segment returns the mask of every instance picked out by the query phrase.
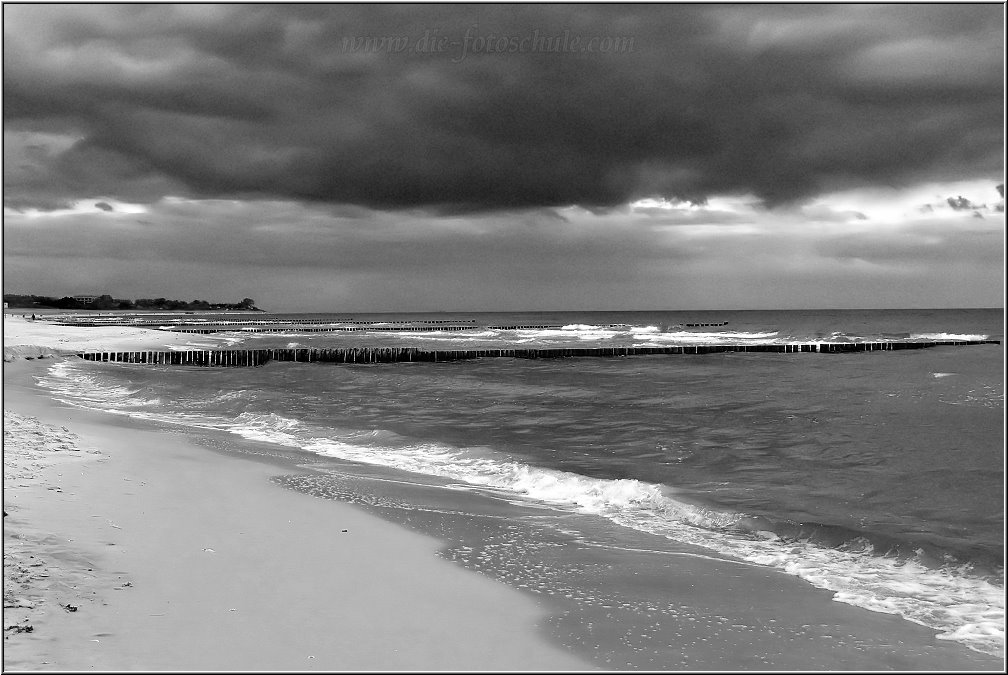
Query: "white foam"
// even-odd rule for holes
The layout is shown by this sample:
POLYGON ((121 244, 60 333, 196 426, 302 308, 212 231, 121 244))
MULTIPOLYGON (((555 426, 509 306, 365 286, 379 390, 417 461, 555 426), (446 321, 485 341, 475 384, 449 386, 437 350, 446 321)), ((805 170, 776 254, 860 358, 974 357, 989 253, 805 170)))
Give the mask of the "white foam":
POLYGON ((483 331, 473 332, 467 331, 463 333, 457 332, 416 333, 410 333, 406 339, 417 340, 440 341, 455 343, 459 343, 481 341, 498 336, 500 332, 494 331, 483 331))
POLYGON ((425 444, 396 447, 352 444, 324 437, 316 437, 302 441, 301 448, 320 454, 407 471, 459 480, 472 485, 504 490, 517 495, 561 506, 573 507, 585 513, 605 514, 629 508, 653 509, 703 527, 727 527, 739 521, 742 516, 734 513, 722 513, 684 504, 669 497, 662 486, 631 479, 597 479, 569 472, 535 467, 496 456, 492 450, 483 449, 474 451, 432 444, 425 444))
POLYGON ((910 335, 911 339, 918 339, 935 340, 939 341, 946 340, 971 341, 986 340, 990 336, 983 334, 963 334, 939 332, 933 333, 914 333, 910 335))
POLYGON ((137 408, 162 405, 160 399, 137 396, 140 390, 112 384, 94 374, 73 368, 69 361, 60 361, 52 365, 45 375, 36 377, 38 383, 63 396, 80 399, 94 405, 111 405, 116 407, 137 408))
POLYGON ((234 433, 251 440, 269 442, 289 447, 299 447, 299 439, 295 432, 301 427, 300 421, 271 413, 266 414, 242 413, 232 422, 227 422, 224 426, 234 433))
POLYGON ((622 334, 618 331, 602 327, 579 324, 573 324, 559 329, 524 329, 516 330, 515 334, 521 338, 526 338, 546 340, 553 338, 561 338, 567 340, 573 337, 583 341, 591 340, 610 339, 622 334))
POLYGON ((844 340, 850 340, 855 341, 861 340, 865 339, 861 336, 859 336, 840 331, 833 331, 830 335, 828 339, 829 341, 844 340))
POLYGON ((257 340, 270 340, 283 337, 298 337, 302 338, 306 337, 305 332, 293 329, 280 332, 251 332, 242 335, 242 341, 257 340))
POLYGON ((753 341, 773 341, 778 335, 778 331, 766 332, 751 332, 729 331, 707 332, 678 331, 662 333, 643 332, 634 330, 633 337, 640 340, 647 340, 653 342, 671 342, 687 344, 738 341, 748 342, 753 341))
POLYGON ((542 469, 515 462, 435 445, 410 446, 406 448, 358 446, 324 438, 314 438, 302 444, 304 449, 335 457, 451 479, 605 517, 620 524, 703 547, 734 558, 771 567, 799 577, 817 587, 833 591, 837 600, 872 610, 896 614, 933 629, 976 650, 993 654, 1003 650, 1004 596, 1001 589, 984 580, 927 568, 918 563, 877 556, 868 542, 843 550, 824 548, 808 542, 787 542, 770 533, 747 534, 726 531, 744 524, 744 514, 716 511, 681 502, 671 496, 663 486, 625 479, 597 479, 562 471, 542 469))
POLYGON ((662 486, 629 479, 597 479, 567 472, 533 467, 521 463, 494 457, 492 452, 475 453, 434 445, 415 445, 404 448, 361 446, 315 437, 300 447, 321 454, 418 473, 443 477, 605 517, 620 524, 704 547, 734 558, 782 570, 835 593, 835 599, 876 611, 883 611, 932 628, 976 650, 993 655, 1003 649, 1004 595, 1001 589, 984 580, 927 568, 913 561, 903 561, 875 555, 869 543, 843 550, 824 548, 808 542, 784 542, 770 532, 751 536, 736 530, 748 520, 743 514, 711 510, 678 501, 662 486))
POLYGON ((1004 591, 987 580, 963 574, 961 570, 928 568, 914 560, 903 560, 876 555, 867 541, 838 549, 803 541, 786 541, 768 532, 745 532, 751 521, 744 514, 710 509, 680 501, 667 486, 628 479, 598 479, 570 472, 535 467, 510 459, 486 448, 457 448, 436 444, 409 444, 392 432, 367 433, 312 430, 297 420, 274 414, 245 413, 230 419, 190 413, 164 412, 155 400, 136 398, 137 390, 106 384, 83 369, 63 362, 54 365, 40 382, 73 403, 128 415, 199 428, 225 429, 249 439, 270 442, 356 462, 449 479, 474 487, 485 488, 567 509, 603 516, 618 524, 702 547, 731 558, 775 568, 834 593, 835 600, 871 610, 894 614, 938 631, 942 639, 954 640, 982 653, 1002 655, 1004 647, 1004 591))
POLYGON ((902 561, 875 555, 870 549, 858 552, 824 548, 805 542, 785 542, 763 539, 747 540, 738 536, 710 536, 715 533, 678 528, 674 533, 663 532, 664 528, 637 521, 636 525, 642 529, 698 545, 757 564, 770 566, 799 577, 816 587, 834 592, 834 600, 874 611, 895 614, 905 619, 936 630, 942 639, 954 639, 979 652, 1001 656, 1004 650, 1004 591, 985 580, 927 568, 913 561, 902 561))

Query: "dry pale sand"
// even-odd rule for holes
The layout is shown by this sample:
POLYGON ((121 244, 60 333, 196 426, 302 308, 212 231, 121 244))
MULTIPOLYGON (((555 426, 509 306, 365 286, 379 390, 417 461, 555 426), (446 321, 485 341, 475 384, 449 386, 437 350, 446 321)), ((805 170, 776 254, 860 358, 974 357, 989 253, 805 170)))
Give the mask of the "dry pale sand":
MULTIPOLYGON (((546 616, 535 601, 489 579, 466 572, 435 556, 439 541, 409 532, 348 505, 285 490, 269 482, 275 466, 209 452, 180 435, 141 427, 109 415, 58 405, 33 384, 47 362, 20 359, 4 364, 4 510, 4 670, 364 670, 584 670, 591 665, 548 642, 537 627, 546 616)), ((5 320, 5 348, 21 343, 53 347, 54 326, 20 327, 8 334, 5 320)), ((73 350, 90 341, 114 348, 117 329, 92 329, 88 336, 62 335, 73 350)))
POLYGON ((177 333, 144 328, 114 326, 102 327, 72 327, 55 325, 47 320, 32 320, 8 309, 4 314, 4 345, 5 361, 19 357, 87 351, 141 350, 160 348, 213 348, 227 345, 231 340, 224 336, 177 333))

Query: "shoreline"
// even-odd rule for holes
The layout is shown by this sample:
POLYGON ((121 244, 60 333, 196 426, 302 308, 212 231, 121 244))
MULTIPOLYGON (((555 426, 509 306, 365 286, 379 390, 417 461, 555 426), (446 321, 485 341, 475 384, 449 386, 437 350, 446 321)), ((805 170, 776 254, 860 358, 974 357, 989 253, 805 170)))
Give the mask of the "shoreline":
POLYGON ((68 669, 379 670, 589 669, 593 666, 548 643, 536 627, 546 613, 536 602, 498 583, 466 572, 434 556, 440 542, 408 531, 346 504, 312 498, 270 483, 277 466, 209 452, 179 434, 109 423, 101 413, 60 406, 29 381, 42 364, 20 363, 4 366, 4 408, 78 435, 78 446, 101 449, 100 459, 46 467, 24 487, 5 488, 5 552, 12 540, 36 551, 52 580, 32 601, 32 632, 5 631, 5 670, 68 669))
MULTIPOLYGON (((241 456, 269 454, 271 445, 223 434, 230 448, 218 451, 200 441, 216 432, 194 434, 131 418, 61 405, 31 379, 50 364, 20 359, 4 365, 5 408, 77 435, 73 442, 84 451, 101 448, 96 460, 50 468, 24 491, 34 511, 29 520, 5 522, 5 552, 9 530, 42 548, 47 573, 61 583, 36 631, 5 638, 5 668, 18 669, 93 667, 104 669, 350 669, 431 670, 544 669, 577 670, 615 667, 584 643, 584 626, 603 626, 607 613, 551 595, 534 595, 475 573, 443 529, 416 527, 368 508, 274 484, 274 476, 291 473, 306 453, 282 450, 279 458, 241 456)), ((680 668, 930 669, 998 670, 1004 662, 935 638, 933 631, 892 616, 833 602, 829 594, 767 568, 697 557, 687 549, 655 567, 654 556, 587 554, 607 563, 617 576, 599 581, 649 588, 673 586, 679 617, 671 629, 682 653, 680 668)), ((88 336, 106 340, 108 329, 84 329, 88 336)))

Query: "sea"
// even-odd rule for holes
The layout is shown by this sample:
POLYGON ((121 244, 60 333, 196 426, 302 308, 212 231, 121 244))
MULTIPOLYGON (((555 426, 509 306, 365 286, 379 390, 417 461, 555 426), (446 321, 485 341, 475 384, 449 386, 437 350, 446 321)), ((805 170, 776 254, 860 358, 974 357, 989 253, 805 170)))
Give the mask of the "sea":
MULTIPOLYGON (((705 613, 696 595, 678 587, 670 562, 685 555, 713 569, 745 569, 823 592, 834 601, 924 627, 942 644, 957 643, 971 653, 1004 657, 1004 345, 987 344, 853 353, 717 353, 540 359, 488 358, 449 362, 346 364, 272 362, 260 367, 210 368, 62 360, 53 364, 39 382, 61 401, 225 440, 216 444, 290 458, 292 467, 274 480, 282 487, 357 505, 445 542, 439 556, 553 603, 549 630, 561 641, 591 644, 602 667, 690 667, 689 650, 663 627, 709 621, 697 635, 741 637, 775 628, 753 607, 705 613)), ((287 328, 281 332, 251 332, 244 323, 214 336, 235 348, 393 346, 448 349, 1004 339, 1002 309, 939 309, 935 310, 851 310, 329 314, 256 314, 251 319, 287 328), (305 332, 306 325, 356 325, 355 331, 305 332), (421 329, 391 331, 403 322, 421 329)), ((795 619, 780 654, 802 638, 817 640, 831 628, 795 619)), ((196 315, 181 318, 197 323, 251 318, 196 315)), ((768 655, 751 666, 785 663, 768 655)), ((207 345, 207 336, 193 335, 193 346, 207 345)), ((873 635, 846 636, 869 644, 873 635)))

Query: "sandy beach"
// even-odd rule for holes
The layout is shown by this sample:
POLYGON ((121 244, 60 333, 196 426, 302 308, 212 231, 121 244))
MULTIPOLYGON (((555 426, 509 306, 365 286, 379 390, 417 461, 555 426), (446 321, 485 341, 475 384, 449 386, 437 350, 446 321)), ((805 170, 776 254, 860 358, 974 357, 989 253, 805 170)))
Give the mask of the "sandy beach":
MULTIPOLYGON (((298 461, 214 450, 200 434, 60 403, 35 381, 55 360, 84 349, 213 347, 213 338, 130 328, 67 328, 6 315, 4 325, 4 666, 6 670, 574 670, 636 667, 627 658, 643 648, 629 645, 660 637, 663 669, 996 670, 1004 661, 935 637, 934 631, 892 615, 834 602, 832 594, 767 567, 708 557, 702 549, 675 545, 657 558, 648 551, 585 549, 584 558, 599 575, 600 595, 611 585, 641 593, 643 607, 655 588, 674 594, 676 605, 665 614, 643 611, 641 624, 623 637, 606 633, 625 626, 610 619, 610 604, 578 605, 524 579, 525 591, 443 559, 446 541, 333 498, 278 486, 273 478, 291 473, 298 461), (621 662, 601 645, 626 644, 621 662)), ((253 450, 265 445, 221 433, 228 444, 253 450)), ((467 537, 488 536, 476 524, 467 537)), ((549 560, 537 557, 534 568, 549 568, 549 560)))
POLYGON ((992 3, 188 3, 9 3, 4 4, 3 432, 4 436, 4 669, 14 671, 284 671, 1005 672, 1005 332, 1004 8, 992 3))
MULTIPOLYGON (((222 456, 192 443, 184 436, 140 427, 109 416, 57 404, 36 388, 31 377, 42 372, 49 359, 27 361, 19 355, 4 365, 4 570, 4 670, 361 670, 584 670, 591 665, 548 643, 538 627, 546 613, 536 602, 494 581, 467 572, 435 556, 439 541, 409 532, 348 505, 317 499, 278 487, 267 480, 279 471, 271 464, 222 456)), ((5 317, 5 346, 34 345, 52 350, 164 344, 178 336, 137 329, 66 330, 5 317)))
MULTIPOLYGON (((9 309, 4 311, 4 346, 5 360, 29 356, 67 354, 83 351, 109 351, 117 349, 155 349, 210 348, 226 346, 230 340, 222 337, 178 333, 142 328, 115 326, 92 328, 57 326, 42 318, 43 312, 34 313, 23 310, 9 309), (34 320, 26 318, 34 315, 38 317, 34 320)), ((44 314, 53 314, 57 312, 48 311, 44 314)))

